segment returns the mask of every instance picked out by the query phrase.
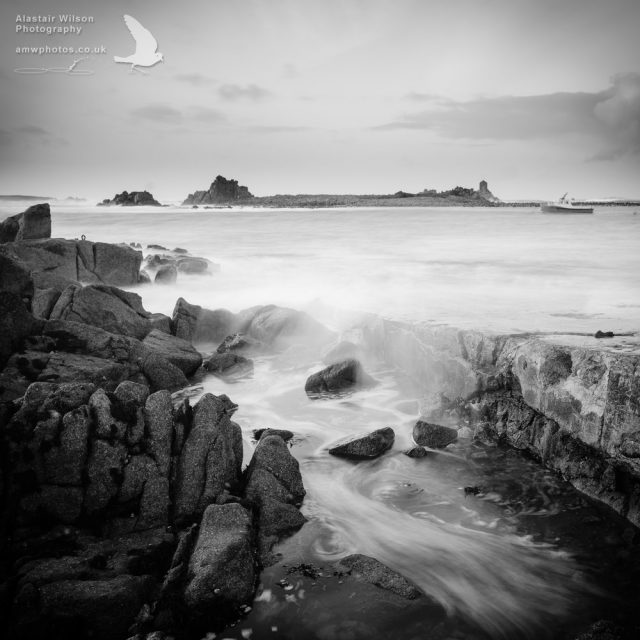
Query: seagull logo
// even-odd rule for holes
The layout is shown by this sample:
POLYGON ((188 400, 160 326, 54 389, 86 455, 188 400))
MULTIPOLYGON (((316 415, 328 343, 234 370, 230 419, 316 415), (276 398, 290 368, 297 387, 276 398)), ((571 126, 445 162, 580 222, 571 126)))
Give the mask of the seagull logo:
POLYGON ((124 15, 124 21, 135 41, 136 45, 135 52, 131 55, 126 57, 114 56, 115 63, 125 63, 131 65, 130 72, 137 71, 141 73, 146 73, 137 67, 150 67, 164 60, 163 54, 157 51, 158 45, 157 41, 150 31, 143 26, 138 20, 129 15, 124 15))

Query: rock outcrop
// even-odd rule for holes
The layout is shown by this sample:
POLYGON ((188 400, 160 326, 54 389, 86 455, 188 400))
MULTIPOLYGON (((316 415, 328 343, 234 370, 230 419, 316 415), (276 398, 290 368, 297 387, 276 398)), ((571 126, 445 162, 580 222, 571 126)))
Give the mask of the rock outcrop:
POLYGON ((132 633, 154 630, 173 634, 186 628, 197 637, 213 625, 231 621, 253 598, 259 569, 275 541, 301 527, 305 520, 297 509, 305 494, 297 463, 280 436, 266 432, 257 447, 245 478, 241 475, 242 447, 241 429, 229 419, 236 407, 226 396, 204 395, 192 409, 187 401, 175 409, 168 391, 151 392, 143 385, 125 380, 110 393, 92 383, 35 383, 1 415, 2 478, 3 548, 3 598, 12 601, 12 615, 4 629, 8 637, 44 640, 54 633, 68 637, 123 638, 132 633))
POLYGON ((592 336, 503 336, 446 327, 415 326, 377 319, 371 321, 360 334, 365 346, 387 362, 408 374, 434 397, 443 394, 424 417, 425 421, 439 421, 444 417, 467 420, 481 435, 500 438, 519 449, 526 450, 586 494, 607 504, 640 527, 640 405, 640 350, 636 344, 607 345, 592 336))
POLYGON ((69 285, 78 283, 103 284, 126 286, 137 284, 142 257, 141 253, 126 245, 118 245, 82 240, 46 239, 44 240, 27 240, 0 245, 0 264, 17 271, 28 273, 36 289, 54 289, 60 292, 69 285))
POLYGON ((50 208, 48 203, 44 203, 31 206, 21 213, 5 219, 0 225, 0 243, 28 240, 46 239, 51 237, 51 221, 50 208))
POLYGON ((124 206, 162 206, 159 202, 155 200, 152 194, 147 191, 136 191, 130 192, 124 191, 121 193, 116 195, 111 199, 106 198, 101 202, 97 206, 123 205, 124 206))
POLYGON ((225 204, 245 200, 249 200, 254 197, 245 186, 240 186, 236 180, 228 180, 219 174, 210 186, 208 190, 198 191, 188 195, 182 204, 187 205, 212 204, 225 204))

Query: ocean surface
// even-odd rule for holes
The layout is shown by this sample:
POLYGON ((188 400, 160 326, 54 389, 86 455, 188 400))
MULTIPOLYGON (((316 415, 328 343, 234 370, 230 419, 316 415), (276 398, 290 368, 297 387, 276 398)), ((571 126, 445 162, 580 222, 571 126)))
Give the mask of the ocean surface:
MULTIPOLYGON (((512 450, 476 442, 462 429, 458 443, 418 461, 404 456, 425 390, 373 358, 367 366, 378 385, 337 399, 311 400, 303 393, 306 377, 323 366, 319 355, 296 350, 255 357, 254 376, 226 381, 204 373, 187 393, 194 403, 204 392, 225 393, 240 406, 234 418, 243 427, 246 463, 253 449, 252 430, 271 426, 294 431, 292 452, 299 461, 307 494, 302 509, 310 522, 278 548, 284 559, 263 573, 256 601, 243 619, 217 637, 350 639, 369 638, 550 639, 573 638, 587 623, 606 617, 624 622, 638 610, 639 541, 628 525, 583 497, 555 475, 512 450), (332 563, 350 552, 374 556, 418 584, 430 598, 401 604, 378 589, 357 588, 333 574, 332 563), (330 456, 326 450, 341 437, 392 425, 397 436, 393 449, 380 459, 357 464, 330 456), (466 495, 465 486, 479 487, 478 495, 466 495)), ((334 330, 346 329, 360 311, 413 322, 441 323, 499 331, 593 332, 597 330, 636 331, 640 323, 640 216, 631 209, 604 208, 589 216, 543 215, 531 209, 455 209, 219 210, 52 207, 53 236, 113 242, 140 242, 146 255, 150 244, 184 248, 221 266, 210 276, 180 276, 175 286, 148 285, 136 288, 148 310, 170 314, 178 296, 204 307, 236 310, 271 303, 307 310, 334 330)), ((7 215, 25 207, 4 208, 7 215)))
MULTIPOLYGON (((640 318, 640 214, 631 207, 597 209, 593 215, 546 215, 528 208, 403 208, 304 210, 269 210, 150 208, 130 209, 53 205, 53 236, 74 238, 85 234, 88 240, 162 245, 168 248, 183 247, 220 265, 220 274, 205 281, 200 278, 182 278, 175 288, 146 290, 142 295, 148 310, 171 313, 178 292, 189 301, 209 308, 224 307, 234 311, 258 304, 272 303, 298 308, 327 307, 371 312, 392 318, 501 331, 620 332, 637 329, 640 318)), ((6 214, 22 211, 23 205, 3 209, 6 214)))

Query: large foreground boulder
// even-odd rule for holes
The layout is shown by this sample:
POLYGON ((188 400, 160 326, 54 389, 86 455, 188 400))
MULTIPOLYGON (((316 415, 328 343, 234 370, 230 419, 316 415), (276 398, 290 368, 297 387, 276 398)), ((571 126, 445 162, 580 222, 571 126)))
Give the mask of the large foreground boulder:
POLYGON ((184 601, 189 613, 190 618, 215 620, 226 617, 239 610, 240 606, 251 602, 255 587, 256 575, 252 539, 252 522, 250 513, 238 503, 221 505, 211 505, 206 508, 200 525, 200 529, 195 547, 189 561, 184 592, 184 601))
POLYGON ((246 473, 245 497, 255 505, 257 512, 258 548, 262 565, 270 565, 273 561, 270 551, 274 544, 283 537, 296 531, 307 521, 298 509, 305 495, 298 462, 291 454, 283 438, 272 431, 266 431, 260 439, 246 473))
POLYGON ((189 523, 207 507, 239 484, 241 475, 242 453, 242 429, 229 418, 238 407, 225 396, 216 396, 206 393, 198 402, 193 409, 191 428, 184 444, 178 465, 175 486, 174 519, 179 523, 189 523))
POLYGON ((374 379, 365 372, 361 364, 356 359, 349 359, 336 364, 331 365, 322 370, 311 375, 307 380, 305 384, 305 390, 308 395, 313 395, 343 391, 359 387, 370 386, 375 383, 374 379))
POLYGON ((23 212, 5 219, 0 225, 0 243, 26 240, 51 238, 51 221, 50 208, 48 203, 44 203, 31 206, 23 212))
POLYGON ((395 433, 391 427, 386 427, 369 433, 352 436, 339 442, 329 449, 329 453, 336 456, 357 459, 370 459, 378 457, 387 451, 394 445, 395 433))

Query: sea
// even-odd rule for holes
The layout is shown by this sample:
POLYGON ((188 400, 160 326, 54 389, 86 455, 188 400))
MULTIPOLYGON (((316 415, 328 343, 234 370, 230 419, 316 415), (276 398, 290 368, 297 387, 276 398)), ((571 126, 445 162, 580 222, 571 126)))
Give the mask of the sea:
MULTIPOLYGON (((281 560, 263 572, 256 599, 237 623, 216 635, 220 638, 418 639, 569 639, 600 618, 629 625, 639 611, 640 543, 637 531, 600 505, 594 504, 549 470, 510 448, 474 440, 462 423, 458 442, 419 460, 405 456, 426 389, 386 363, 372 360, 366 366, 379 383, 373 388, 334 398, 313 401, 303 392, 306 377, 323 366, 320 355, 303 351, 257 355, 253 376, 229 380, 203 374, 186 393, 194 403, 204 393, 225 393, 240 406, 234 418, 243 429, 246 463, 255 445, 253 430, 266 427, 290 429, 295 435, 290 448, 300 465, 307 494, 301 510, 309 520, 302 530, 275 548, 281 560), (406 602, 370 585, 355 586, 335 569, 335 562, 351 552, 373 556, 417 584, 427 596, 406 602), (355 463, 328 455, 328 448, 340 438, 386 426, 392 426, 397 436, 392 450, 377 460, 355 463)), ((184 249, 217 265, 211 275, 179 275, 177 284, 134 286, 147 310, 170 315, 178 297, 210 309, 225 308, 235 312, 254 305, 275 304, 306 311, 341 335, 365 314, 409 323, 452 326, 494 332, 590 335, 598 330, 632 334, 640 328, 640 210, 602 206, 592 215, 546 215, 529 208, 221 209, 96 207, 52 205, 52 236, 140 244, 145 255, 161 252, 147 245, 184 249)), ((25 206, 3 204, 4 215, 20 212, 25 206)), ((216 345, 202 345, 206 356, 216 345)))

